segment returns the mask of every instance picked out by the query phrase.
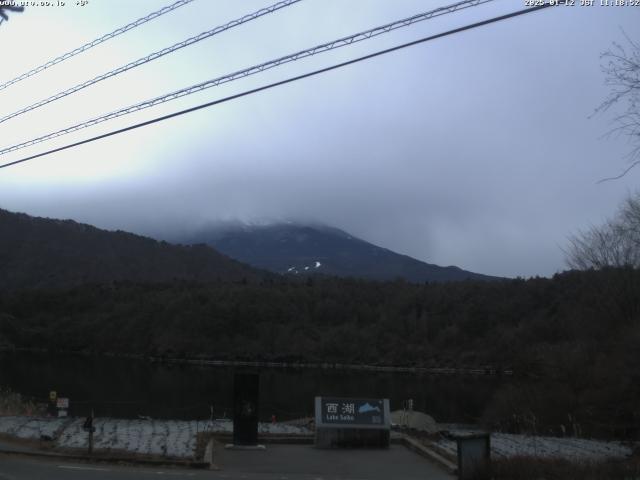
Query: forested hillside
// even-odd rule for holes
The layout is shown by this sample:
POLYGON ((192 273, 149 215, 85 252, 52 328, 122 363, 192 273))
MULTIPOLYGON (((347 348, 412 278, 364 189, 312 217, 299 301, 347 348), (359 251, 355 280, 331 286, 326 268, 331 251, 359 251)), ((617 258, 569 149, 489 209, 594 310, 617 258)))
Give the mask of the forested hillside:
POLYGON ((640 271, 631 269, 605 269, 601 271, 570 272, 543 279, 417 285, 404 282, 383 283, 352 280, 311 278, 302 283, 277 278, 257 284, 223 283, 205 285, 192 283, 89 285, 61 291, 26 291, 0 294, 0 344, 8 348, 38 348, 69 351, 137 353, 158 356, 262 360, 287 360, 375 364, 478 367, 487 365, 514 370, 514 377, 496 397, 486 418, 509 425, 517 417, 504 413, 532 414, 551 429, 565 422, 568 415, 622 436, 640 423, 640 271))
POLYGON ((204 245, 188 246, 177 246, 121 231, 111 232, 69 220, 57 220, 34 217, 0 209, 0 288, 21 288, 66 287, 88 283, 101 283, 117 281, 161 282, 178 279, 202 281, 254 279, 259 277, 260 273, 253 269, 227 257, 204 245))

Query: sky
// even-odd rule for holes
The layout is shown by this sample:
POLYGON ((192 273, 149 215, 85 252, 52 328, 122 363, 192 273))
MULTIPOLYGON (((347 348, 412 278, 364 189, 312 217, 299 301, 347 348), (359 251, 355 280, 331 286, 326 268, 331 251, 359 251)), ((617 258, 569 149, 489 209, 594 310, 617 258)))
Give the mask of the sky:
MULTIPOLYGON (((625 34, 639 40, 640 7, 600 6, 600 0, 592 6, 555 7, 432 41, 136 130, 0 170, 0 208, 53 218, 69 218, 111 230, 120 229, 157 237, 172 236, 221 221, 268 222, 292 221, 320 223, 340 228, 367 241, 436 265, 451 265, 486 274, 514 277, 549 276, 566 269, 564 251, 569 235, 605 221, 640 183, 640 167, 616 182, 596 182, 621 172, 628 164, 629 143, 624 137, 607 136, 615 111, 593 114, 608 93, 599 56, 615 42, 625 43, 625 34)), ((302 0, 294 5, 232 29, 0 124, 0 149, 94 117, 163 94, 357 32, 455 2, 436 0, 302 0)), ((107 71, 266 6, 269 0, 198 0, 0 91, 0 117, 107 71)), ((47 6, 31 6, 0 25, 3 54, 0 62, 0 83, 164 6, 172 0, 66 0, 47 6)), ((1 164, 99 134, 524 7, 524 0, 498 0, 437 18, 207 90, 0 157, 1 164)))

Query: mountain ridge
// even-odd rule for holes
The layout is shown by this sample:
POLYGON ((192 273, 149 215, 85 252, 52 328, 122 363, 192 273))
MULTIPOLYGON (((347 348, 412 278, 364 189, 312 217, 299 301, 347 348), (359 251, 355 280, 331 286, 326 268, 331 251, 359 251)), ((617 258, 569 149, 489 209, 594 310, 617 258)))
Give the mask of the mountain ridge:
POLYGON ((282 274, 323 274, 385 281, 401 278, 414 282, 472 280, 497 280, 501 278, 467 271, 455 266, 441 266, 424 262, 373 244, 335 227, 313 223, 284 222, 269 224, 248 224, 231 222, 201 229, 197 232, 177 239, 180 243, 189 244, 205 243, 231 257, 255 267, 282 274))
POLYGON ((37 217, 0 209, 0 288, 34 288, 67 287, 87 283, 105 283, 121 281, 146 282, 161 282, 179 279, 204 282, 219 281, 237 281, 259 278, 260 272, 226 256, 205 245, 184 246, 171 244, 120 230, 109 231, 71 220, 63 220, 37 217))

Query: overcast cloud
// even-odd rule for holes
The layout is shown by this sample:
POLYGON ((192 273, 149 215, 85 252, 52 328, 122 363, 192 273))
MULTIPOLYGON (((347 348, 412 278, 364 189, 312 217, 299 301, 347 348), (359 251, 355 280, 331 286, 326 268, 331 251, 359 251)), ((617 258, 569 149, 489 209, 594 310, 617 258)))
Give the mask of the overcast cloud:
MULTIPOLYGON (((438 40, 112 138, 0 170, 0 208, 43 216, 69 218, 107 228, 153 235, 194 228, 222 219, 314 221, 336 226, 366 240, 425 261, 495 275, 518 276, 550 275, 565 268, 562 249, 569 234, 612 215, 620 201, 640 183, 640 168, 618 181, 596 185, 596 181, 623 170, 630 145, 622 138, 603 138, 613 114, 590 116, 607 94, 598 56, 615 41, 624 42, 623 31, 639 40, 640 7, 556 7, 438 40)), ((304 0, 298 4, 215 37, 0 125, 0 148, 93 116, 344 35, 448 4, 440 0, 304 0)), ((158 49, 267 5, 268 1, 197 0, 191 4, 0 93, 0 111, 2 115, 158 49)), ((3 82, 47 60, 160 7, 169 1, 90 0, 89 5, 28 9, 0 26, 4 46, 0 77, 3 82)), ((40 146, 0 157, 3 163, 56 146, 464 24, 522 8, 522 0, 501 0, 429 21, 368 41, 286 66, 132 115, 40 146)))

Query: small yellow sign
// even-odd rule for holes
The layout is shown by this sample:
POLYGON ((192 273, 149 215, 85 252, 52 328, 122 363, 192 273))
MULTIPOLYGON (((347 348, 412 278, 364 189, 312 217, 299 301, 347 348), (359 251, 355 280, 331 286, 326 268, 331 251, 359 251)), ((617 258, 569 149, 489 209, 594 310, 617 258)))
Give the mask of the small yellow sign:
POLYGON ((56 402, 57 396, 57 392, 55 391, 50 391, 49 396, 50 403, 51 402, 56 402))

